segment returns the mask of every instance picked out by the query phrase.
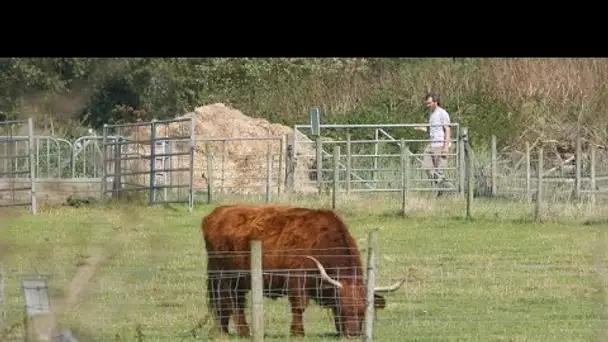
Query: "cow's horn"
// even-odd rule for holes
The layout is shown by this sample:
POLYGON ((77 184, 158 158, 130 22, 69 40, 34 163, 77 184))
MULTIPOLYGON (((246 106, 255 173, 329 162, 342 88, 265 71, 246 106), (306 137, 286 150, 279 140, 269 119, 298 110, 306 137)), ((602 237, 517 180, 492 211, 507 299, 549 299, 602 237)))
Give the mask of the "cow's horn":
POLYGON ((405 282, 408 279, 406 278, 405 278, 400 281, 392 285, 384 287, 378 287, 374 288, 374 292, 393 292, 400 288, 405 282))
POLYGON ((335 286, 339 288, 343 287, 341 283, 329 277, 325 270, 325 269, 321 263, 315 258, 311 256, 304 256, 314 261, 316 264, 320 272, 322 279, 323 279, 335 286))

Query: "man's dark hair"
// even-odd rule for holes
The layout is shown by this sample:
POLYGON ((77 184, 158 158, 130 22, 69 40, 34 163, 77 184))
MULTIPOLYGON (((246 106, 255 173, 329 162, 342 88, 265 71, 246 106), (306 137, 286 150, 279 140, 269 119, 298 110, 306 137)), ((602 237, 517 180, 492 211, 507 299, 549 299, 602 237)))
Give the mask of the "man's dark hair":
POLYGON ((438 105, 441 106, 440 97, 439 93, 435 92, 430 92, 426 94, 425 99, 425 100, 429 98, 429 97, 431 98, 433 102, 437 102, 438 105))

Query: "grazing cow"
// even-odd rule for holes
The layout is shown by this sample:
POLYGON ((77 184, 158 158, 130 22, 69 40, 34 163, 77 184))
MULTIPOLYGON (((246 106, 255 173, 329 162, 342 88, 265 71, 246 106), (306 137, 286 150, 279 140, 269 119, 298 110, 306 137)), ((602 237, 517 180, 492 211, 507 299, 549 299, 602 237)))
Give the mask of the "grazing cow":
MULTIPOLYGON (((290 330, 292 336, 304 336, 303 315, 310 299, 332 310, 336 329, 342 337, 360 337, 364 318, 366 301, 362 265, 356 242, 349 232, 344 222, 333 211, 281 206, 233 206, 218 206, 202 220, 201 228, 208 256, 207 271, 208 278, 207 287, 210 308, 223 332, 228 333, 229 318, 233 315, 238 336, 248 336, 250 332, 244 314, 246 293, 250 290, 250 244, 251 240, 261 240, 263 252, 262 261, 264 273, 264 296, 274 299, 288 295, 291 306, 292 318, 290 330)), ((385 308, 386 298, 376 293, 395 291, 404 284, 405 279, 392 286, 375 289, 374 304, 375 308, 385 308)))

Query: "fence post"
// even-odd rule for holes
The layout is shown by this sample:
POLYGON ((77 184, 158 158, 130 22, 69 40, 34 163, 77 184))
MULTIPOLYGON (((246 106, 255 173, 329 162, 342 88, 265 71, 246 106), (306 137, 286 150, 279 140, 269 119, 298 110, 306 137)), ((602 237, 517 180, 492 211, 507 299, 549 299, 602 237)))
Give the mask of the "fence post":
POLYGON ((113 191, 113 198, 120 198, 122 194, 122 175, 121 177, 122 165, 121 146, 118 139, 115 139, 114 150, 114 168, 113 191))
POLYGON ((322 143, 321 136, 317 136, 316 139, 316 168, 317 180, 318 194, 320 195, 322 194, 323 184, 323 164, 322 143))
POLYGON ((596 199, 596 192, 597 188, 596 183, 596 148, 595 144, 591 144, 590 155, 590 175, 591 199, 591 203, 595 205, 596 199))
POLYGON ((271 198, 271 194, 272 176, 273 161, 271 149, 272 148, 268 147, 267 152, 266 158, 267 160, 267 172, 265 198, 265 203, 269 203, 271 198))
POLYGON ((277 182, 277 193, 280 198, 281 193, 283 189, 281 178, 282 173, 283 175, 284 154, 286 143, 286 137, 287 136, 283 135, 280 142, 278 159, 277 182))
POLYGON ((377 231, 373 230, 368 233, 368 258, 367 263, 366 286, 366 299, 365 322, 365 329, 364 340, 369 342, 373 340, 373 325, 375 316, 374 297, 374 291, 376 280, 377 267, 376 256, 378 246, 377 239, 377 231))
POLYGON ((581 145, 580 128, 579 126, 575 139, 575 178, 574 195, 574 199, 577 200, 580 198, 581 182, 581 169, 582 165, 581 154, 582 156, 581 145))
POLYGON ((33 120, 30 118, 28 118, 28 154, 30 173, 30 191, 31 211, 33 214, 37 214, 38 210, 36 194, 36 164, 34 154, 34 129, 33 120))
MULTIPOLYGON (((102 133, 102 154, 103 162, 101 178, 102 181, 101 186, 101 201, 105 200, 105 197, 107 189, 107 180, 108 166, 107 162, 108 160, 107 137, 107 124, 103 124, 102 133)), ((74 178, 75 172, 75 161, 74 154, 73 150, 71 154, 72 174, 72 178, 74 178)))
POLYGON ((498 170, 497 163, 497 145, 496 136, 492 134, 491 141, 491 183, 492 181, 491 192, 491 193, 494 198, 497 194, 497 174, 498 170))
POLYGON ((374 188, 377 188, 378 166, 379 144, 379 131, 376 127, 374 137, 375 140, 374 145, 373 170, 371 175, 372 177, 372 181, 374 185, 374 188))
POLYGON ((525 141, 525 159, 526 167, 525 165, 526 171, 526 199, 529 204, 532 200, 531 181, 531 150, 529 141, 525 141))
POLYGON ((351 185, 352 185, 351 181, 352 163, 352 154, 351 147, 352 149, 351 138, 351 133, 347 131, 346 138, 346 193, 350 195, 351 189, 351 185))
POLYGON ((149 186, 150 186, 149 200, 149 204, 152 205, 156 200, 156 188, 155 184, 156 174, 156 124, 154 118, 150 124, 150 174, 149 186))
POLYGON ((47 280, 22 280, 21 284, 25 305, 25 315, 24 319, 25 341, 50 341, 57 331, 57 322, 51 306, 47 280))
POLYGON ((287 137, 286 155, 285 178, 285 187, 288 192, 291 193, 293 192, 295 184, 295 176, 297 165, 296 166, 295 143, 295 130, 293 134, 288 134, 287 137))
MULTIPOLYGON (((192 215, 193 212, 194 200, 194 158, 196 147, 196 135, 195 122, 193 118, 191 118, 190 123, 190 140, 189 163, 190 167, 189 174, 189 211, 192 215)), ((172 180, 173 178, 173 172, 170 172, 169 177, 169 181, 171 188, 173 184, 172 180)), ((172 142, 174 141, 169 140, 168 144, 170 152, 168 153, 173 153, 172 148, 172 142)), ((169 169, 173 168, 172 162, 173 156, 169 156, 169 169)))
POLYGON ((401 139, 400 145, 401 147, 401 178, 402 188, 401 213, 404 218, 406 215, 406 204, 409 193, 409 179, 410 161, 409 150, 405 143, 405 139, 401 139))
POLYGON ((340 154, 340 146, 336 145, 334 148, 333 155, 333 179, 332 202, 332 209, 336 209, 337 205, 337 197, 339 186, 339 176, 340 154))
POLYGON ((0 264, 0 322, 5 323, 6 317, 5 303, 4 294, 5 293, 4 288, 5 281, 4 280, 4 271, 3 264, 0 264))
POLYGON ((541 208, 543 193, 542 195, 543 170, 544 166, 543 157, 543 148, 541 145, 538 149, 537 182, 537 188, 535 206, 534 213, 534 217, 535 221, 539 221, 541 217, 541 208))
POLYGON ((250 243, 250 257, 251 279, 251 307, 252 317, 251 321, 252 333, 252 341, 256 342, 264 340, 264 319, 263 296, 263 281, 262 258, 262 242, 259 240, 252 240, 250 243))
POLYGON ((213 201, 213 177, 214 179, 213 172, 213 159, 211 151, 211 146, 209 141, 205 141, 205 148, 207 172, 207 204, 211 204, 213 201))
POLYGON ((473 200, 474 194, 474 185, 473 160, 473 153, 470 146, 467 127, 463 127, 463 141, 465 149, 466 161, 465 160, 467 175, 467 185, 466 208, 466 216, 468 220, 472 217, 471 212, 472 212, 471 208, 473 200))
POLYGON ((462 127, 462 132, 459 138, 459 170, 460 168, 459 177, 459 191, 460 195, 464 197, 465 195, 466 169, 466 162, 464 137, 466 132, 464 127, 462 127))

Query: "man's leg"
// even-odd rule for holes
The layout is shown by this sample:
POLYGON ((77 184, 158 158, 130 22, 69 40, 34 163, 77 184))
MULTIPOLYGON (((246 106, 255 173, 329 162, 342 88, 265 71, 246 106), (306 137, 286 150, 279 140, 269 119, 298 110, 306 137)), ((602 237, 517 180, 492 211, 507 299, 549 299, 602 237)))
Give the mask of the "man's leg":
POLYGON ((422 165, 425 170, 427 174, 428 178, 434 181, 435 177, 434 169, 435 167, 435 162, 433 157, 433 151, 429 144, 428 146, 427 144, 423 152, 424 154, 423 158, 422 165))
POLYGON ((436 162, 436 172, 438 176, 437 183, 439 189, 437 195, 442 197, 447 188, 453 188, 453 185, 446 181, 445 176, 445 170, 448 165, 448 156, 442 155, 441 150, 440 148, 435 160, 436 162))
POLYGON ((441 150, 441 148, 437 148, 437 149, 434 153, 434 163, 437 180, 437 183, 441 183, 445 178, 445 169, 447 168, 448 162, 448 156, 442 155, 441 150))

